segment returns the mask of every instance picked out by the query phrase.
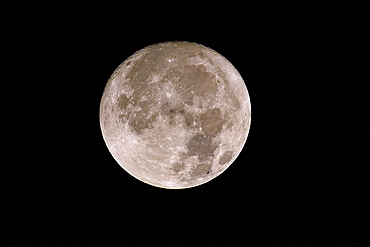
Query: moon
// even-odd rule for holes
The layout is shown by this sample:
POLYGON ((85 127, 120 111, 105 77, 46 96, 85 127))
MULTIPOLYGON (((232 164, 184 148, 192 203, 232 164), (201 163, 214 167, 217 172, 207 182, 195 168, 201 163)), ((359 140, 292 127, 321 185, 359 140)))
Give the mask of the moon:
POLYGON ((154 44, 141 49, 119 65, 107 82, 100 104, 100 125, 104 141, 113 157, 122 168, 138 180, 157 187, 171 189, 178 189, 194 187, 206 183, 224 172, 234 161, 240 153, 246 141, 250 127, 251 115, 250 98, 245 84, 240 74, 228 60, 214 50, 196 43, 179 41, 154 44))

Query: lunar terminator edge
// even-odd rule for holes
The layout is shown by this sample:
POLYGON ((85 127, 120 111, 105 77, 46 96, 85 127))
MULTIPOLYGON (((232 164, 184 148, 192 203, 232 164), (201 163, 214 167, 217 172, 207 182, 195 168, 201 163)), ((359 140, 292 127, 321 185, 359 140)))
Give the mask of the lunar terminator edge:
POLYGON ((207 182, 224 172, 235 160, 244 146, 250 127, 251 111, 249 95, 242 77, 229 61, 213 50, 202 45, 189 42, 167 42, 151 45, 137 52, 120 64, 109 79, 102 97, 100 107, 100 123, 102 134, 109 151, 122 168, 134 177, 153 186, 176 189, 193 187, 207 182))

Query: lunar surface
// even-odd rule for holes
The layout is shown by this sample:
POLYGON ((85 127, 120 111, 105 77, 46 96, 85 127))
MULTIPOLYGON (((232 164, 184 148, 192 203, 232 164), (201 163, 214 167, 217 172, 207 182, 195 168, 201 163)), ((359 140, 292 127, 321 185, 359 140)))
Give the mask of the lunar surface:
POLYGON ((102 134, 109 151, 122 168, 134 177, 156 187, 176 189, 193 187, 207 182, 224 172, 238 156, 244 145, 249 131, 251 115, 250 101, 247 89, 241 76, 231 63, 215 51, 202 45, 189 42, 167 42, 151 45, 137 52, 125 61, 117 68, 109 79, 102 97, 100 107, 100 123, 102 134))

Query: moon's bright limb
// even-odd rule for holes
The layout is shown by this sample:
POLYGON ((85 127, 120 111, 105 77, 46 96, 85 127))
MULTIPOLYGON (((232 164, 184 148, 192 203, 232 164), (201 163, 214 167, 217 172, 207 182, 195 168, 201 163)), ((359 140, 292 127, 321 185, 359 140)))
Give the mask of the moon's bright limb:
POLYGON ((151 185, 164 188, 187 188, 196 186, 207 182, 225 171, 241 152, 249 131, 251 114, 250 101, 247 89, 241 76, 229 61, 213 50, 198 44, 187 42, 166 42, 149 46, 137 52, 121 64, 110 77, 101 100, 100 111, 100 124, 104 140, 110 152, 123 169, 136 178, 151 185))

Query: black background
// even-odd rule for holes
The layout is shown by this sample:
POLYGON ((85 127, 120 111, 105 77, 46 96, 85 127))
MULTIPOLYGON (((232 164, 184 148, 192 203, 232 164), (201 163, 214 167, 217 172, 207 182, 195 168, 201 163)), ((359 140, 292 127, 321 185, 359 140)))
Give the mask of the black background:
POLYGON ((367 30, 355 31, 349 23, 353 18, 361 29, 364 22, 360 13, 346 6, 339 8, 329 4, 305 3, 247 3, 238 5, 223 2, 206 4, 173 1, 166 4, 134 4, 110 5, 101 3, 40 5, 15 3, 5 7, 3 57, 7 59, 4 68, 8 77, 2 97, 7 136, 4 152, 4 192, 10 196, 3 199, 12 209, 2 217, 11 216, 6 228, 17 231, 17 237, 10 240, 14 244, 18 242, 36 244, 84 246, 91 241, 99 246, 115 244, 126 245, 133 239, 137 243, 130 246, 192 246, 217 244, 227 246, 267 245, 270 241, 291 246, 300 246, 312 241, 340 241, 342 234, 355 230, 354 238, 361 236, 352 220, 354 207, 353 195, 347 186, 353 175, 341 150, 351 148, 350 136, 345 134, 350 108, 343 100, 353 93, 349 88, 350 82, 343 72, 351 68, 352 58, 358 55, 361 35, 367 30), (248 139, 239 157, 223 174, 206 184, 186 190, 170 190, 153 187, 134 179, 115 162, 104 143, 99 126, 99 104, 106 82, 117 66, 136 51, 153 43, 176 40, 196 42, 212 48, 227 58, 237 69, 244 79, 251 98, 252 118, 248 139))

